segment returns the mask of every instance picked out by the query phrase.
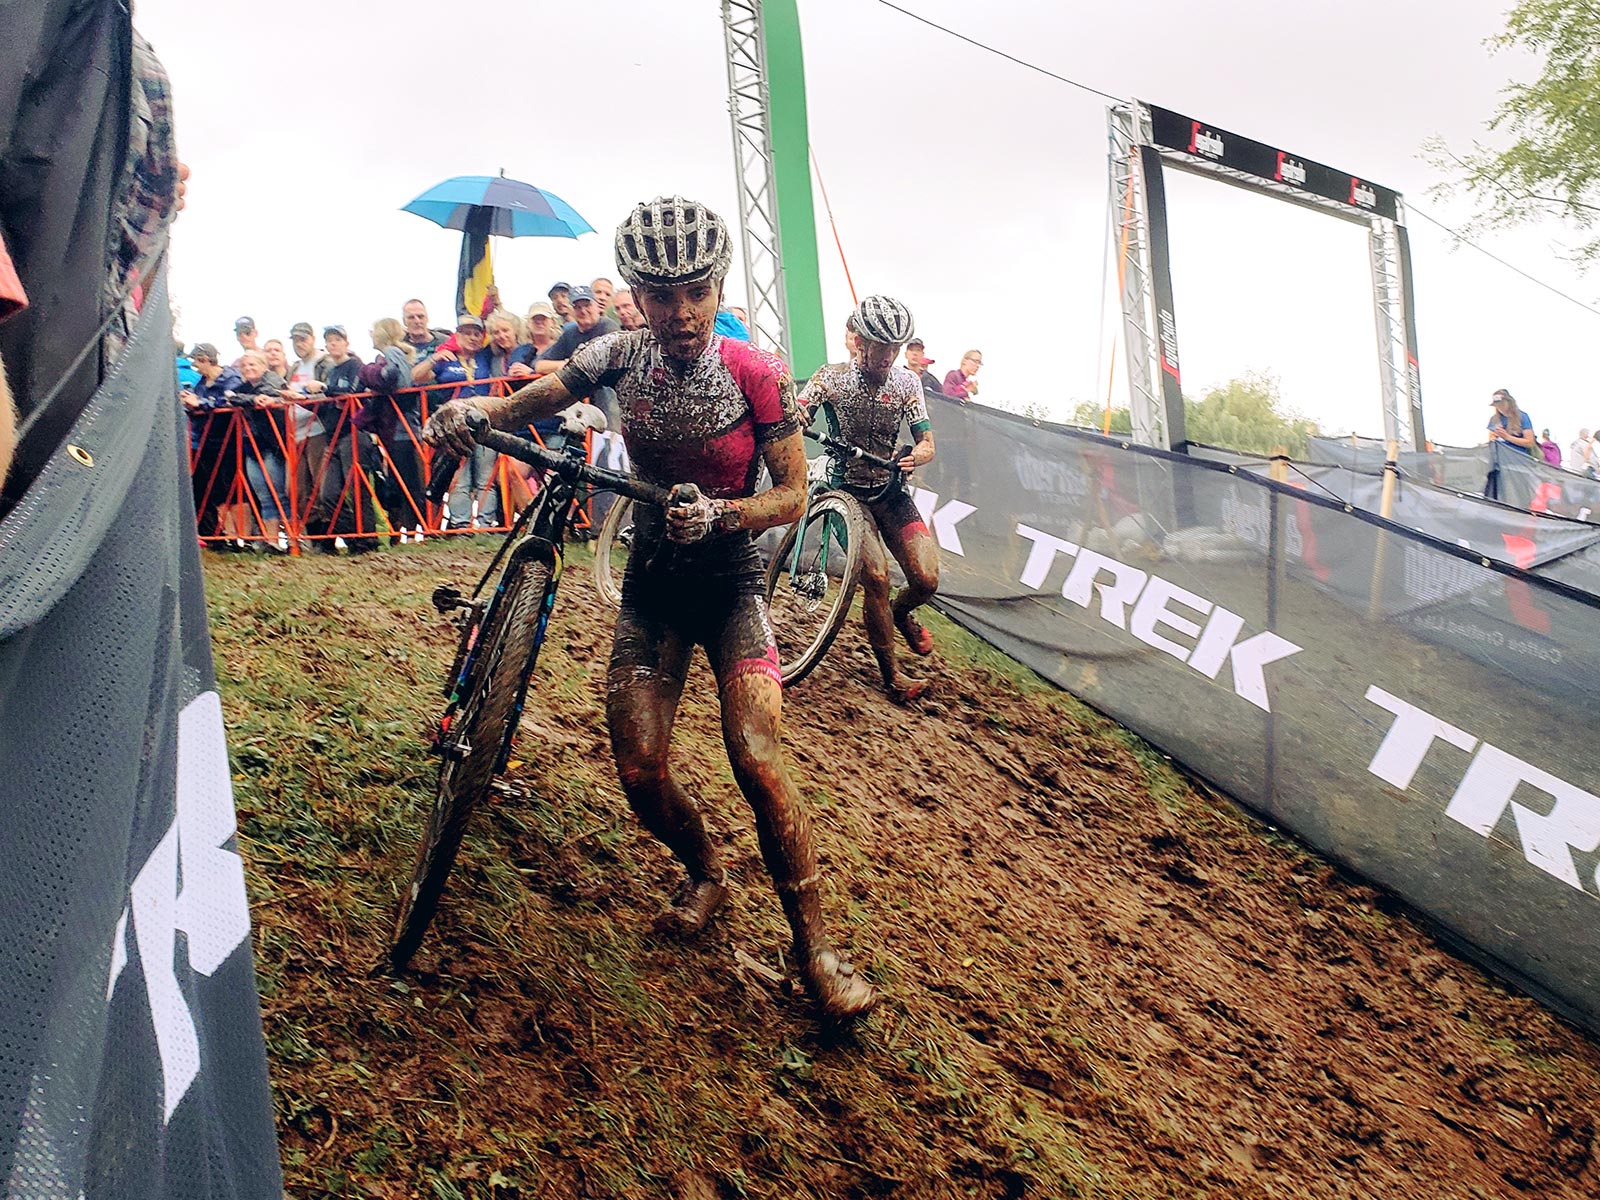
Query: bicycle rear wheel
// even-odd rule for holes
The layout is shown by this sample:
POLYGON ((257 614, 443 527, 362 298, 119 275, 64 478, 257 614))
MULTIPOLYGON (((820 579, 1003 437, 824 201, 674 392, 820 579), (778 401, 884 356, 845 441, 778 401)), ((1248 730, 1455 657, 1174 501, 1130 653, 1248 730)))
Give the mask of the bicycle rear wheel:
POLYGON ((602 600, 613 608, 619 608, 621 603, 621 581, 632 546, 634 527, 634 500, 618 494, 613 501, 601 526, 594 545, 594 568, 596 588, 602 600))
POLYGON ((860 577, 867 524, 857 501, 838 492, 826 492, 811 502, 801 522, 791 526, 769 564, 766 579, 766 595, 779 653, 782 680, 785 686, 800 682, 821 660, 845 621, 860 577))
POLYGON ((501 583, 505 590, 483 638, 467 693, 454 714, 451 731, 465 729, 463 752, 442 756, 435 798, 397 916, 388 960, 395 970, 403 969, 414 954, 435 914, 472 812, 488 797, 501 753, 507 743, 543 638, 545 604, 553 584, 550 564, 535 560, 501 583))

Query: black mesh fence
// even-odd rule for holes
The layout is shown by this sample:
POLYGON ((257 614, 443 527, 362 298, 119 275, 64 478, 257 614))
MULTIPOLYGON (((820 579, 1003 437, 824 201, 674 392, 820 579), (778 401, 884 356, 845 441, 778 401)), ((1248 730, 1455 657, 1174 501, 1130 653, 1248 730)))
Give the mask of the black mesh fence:
MULTIPOLYGON (((1563 515, 1600 525, 1600 481, 1556 466, 1514 448, 1498 442, 1476 447, 1436 447, 1433 451, 1401 452, 1398 459, 1401 472, 1408 478, 1466 493, 1485 496, 1525 510, 1563 515)), ((1339 439, 1311 437, 1307 456, 1316 463, 1346 467, 1369 475, 1383 472, 1386 451, 1383 442, 1368 438, 1339 439)))
MULTIPOLYGON (((1388 515, 1397 523, 1491 559, 1564 581, 1600 596, 1600 526, 1551 512, 1531 512, 1506 503, 1457 492, 1399 473, 1395 481, 1388 515)), ((1282 465, 1288 485, 1327 496, 1369 513, 1382 513, 1384 477, 1353 468, 1290 460, 1282 465)), ((1266 477, 1271 475, 1271 460, 1198 445, 1190 450, 1193 456, 1266 477)))
MULTIPOLYGON (((1307 481, 1279 485, 1246 468, 1151 451, 973 406, 933 401, 939 457, 918 475, 918 501, 942 548, 941 608, 968 628, 1144 736, 1251 807, 1416 906, 1488 964, 1593 1028, 1600 1029, 1600 947, 1591 931, 1600 909, 1600 798, 1591 793, 1600 759, 1587 716, 1600 696, 1600 602, 1590 590, 1520 569, 1449 537, 1448 493, 1409 492, 1407 513, 1427 511, 1434 537, 1381 519, 1307 481)), ((1529 517, 1486 504, 1466 518, 1461 538, 1503 544, 1502 522, 1529 517)), ((1567 521, 1537 544, 1561 563, 1590 532, 1567 521)))
POLYGON ((41 1200, 266 1200, 282 1194, 221 705, 216 690, 180 424, 165 281, 152 282, 135 336, 37 479, 0 525, 0 910, 0 1195, 41 1200))

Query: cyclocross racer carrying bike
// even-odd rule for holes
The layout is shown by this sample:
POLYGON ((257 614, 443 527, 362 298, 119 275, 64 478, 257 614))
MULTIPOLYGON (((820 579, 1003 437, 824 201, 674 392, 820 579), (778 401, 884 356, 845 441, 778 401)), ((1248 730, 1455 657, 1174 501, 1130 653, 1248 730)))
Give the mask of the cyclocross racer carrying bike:
MULTIPOLYGON (((935 447, 921 382, 908 368, 893 365, 902 347, 914 334, 913 316, 903 304, 887 296, 870 296, 862 300, 848 322, 859 346, 852 362, 821 367, 811 377, 799 399, 808 416, 820 405, 832 436, 843 439, 880 458, 893 457, 902 424, 908 425, 914 438, 913 449, 897 463, 905 475, 934 459, 935 447)), ((863 571, 863 612, 867 635, 889 695, 903 704, 924 692, 927 682, 908 683, 897 671, 893 633, 897 626, 916 655, 927 656, 933 649, 932 635, 912 614, 937 592, 939 568, 937 547, 907 490, 898 486, 881 499, 863 504, 882 538, 866 538, 863 571), (890 605, 890 580, 884 546, 902 569, 908 583, 890 605)), ((833 483, 864 497, 882 490, 889 477, 882 469, 854 460, 833 483)))
POLYGON ((876 993, 834 950, 823 928, 818 865, 809 815, 786 770, 780 742, 781 686, 778 655, 764 601, 764 572, 751 533, 796 521, 803 506, 806 468, 792 378, 783 362, 752 345, 715 336, 713 328, 732 247, 723 219, 696 203, 675 196, 638 205, 616 231, 617 264, 646 317, 647 329, 606 335, 582 346, 562 369, 505 398, 450 402, 431 417, 426 440, 464 454, 476 445, 464 418, 474 406, 497 427, 517 427, 553 414, 604 385, 616 389, 624 441, 637 476, 675 491, 667 512, 639 505, 608 674, 607 717, 622 788, 638 817, 684 864, 689 874, 662 920, 668 931, 698 933, 726 898, 726 873, 696 806, 669 769, 669 748, 674 719, 695 644, 705 646, 720 692, 724 740, 736 781, 754 811, 761 850, 792 930, 802 984, 827 1016, 837 1019, 862 1015, 876 1003, 876 993), (762 461, 775 481, 769 491, 753 494, 762 461))

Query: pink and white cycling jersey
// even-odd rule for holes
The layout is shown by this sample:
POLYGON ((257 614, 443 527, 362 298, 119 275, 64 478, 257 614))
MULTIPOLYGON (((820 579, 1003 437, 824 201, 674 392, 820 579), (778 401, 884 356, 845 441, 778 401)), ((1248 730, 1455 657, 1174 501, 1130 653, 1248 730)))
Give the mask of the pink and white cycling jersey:
POLYGON ((624 441, 638 476, 662 486, 691 481, 709 496, 724 498, 752 496, 761 464, 760 446, 799 431, 802 424, 789 369, 779 358, 750 344, 713 335, 707 350, 691 363, 682 365, 666 357, 648 329, 606 335, 580 347, 560 372, 561 382, 573 396, 586 397, 597 387, 611 386, 616 392, 624 441))
MULTIPOLYGON (((799 398, 802 409, 808 414, 821 404, 832 433, 880 458, 890 458, 894 453, 903 423, 915 435, 931 427, 920 378, 906 367, 891 367, 882 385, 872 389, 854 363, 824 365, 813 374, 799 398)), ((860 462, 848 463, 842 481, 856 487, 875 488, 888 481, 888 471, 860 462)))

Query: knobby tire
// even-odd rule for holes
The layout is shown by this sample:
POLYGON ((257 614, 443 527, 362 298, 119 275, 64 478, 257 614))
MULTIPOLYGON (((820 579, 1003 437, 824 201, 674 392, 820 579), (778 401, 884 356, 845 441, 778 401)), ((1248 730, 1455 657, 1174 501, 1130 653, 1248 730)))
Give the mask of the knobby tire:
MULTIPOLYGON (((779 644, 781 678, 786 687, 804 679, 822 659, 847 619, 864 561, 863 545, 868 529, 862 510, 854 499, 836 492, 823 494, 812 501, 802 520, 790 527, 767 568, 766 597, 779 644), (832 590, 810 607, 799 601, 792 589, 791 569, 796 541, 802 537, 802 530, 818 533, 818 547, 822 546, 831 519, 834 529, 843 528, 845 544, 842 552, 835 541, 822 587, 832 590), (836 576, 833 562, 842 557, 836 576), (791 589, 787 596, 780 590, 791 589)), ((801 576, 817 582, 820 575, 814 556, 804 549, 799 567, 801 576)), ((809 536, 799 543, 809 547, 809 536)))
POLYGON ((394 970, 403 970, 418 947, 435 914, 473 811, 485 801, 493 785, 495 768, 526 677, 534 669, 539 615, 552 579, 549 563, 534 561, 520 571, 495 609, 494 628, 487 631, 469 693, 458 708, 456 719, 466 723, 469 751, 462 759, 442 758, 435 798, 396 921, 389 959, 394 970))

